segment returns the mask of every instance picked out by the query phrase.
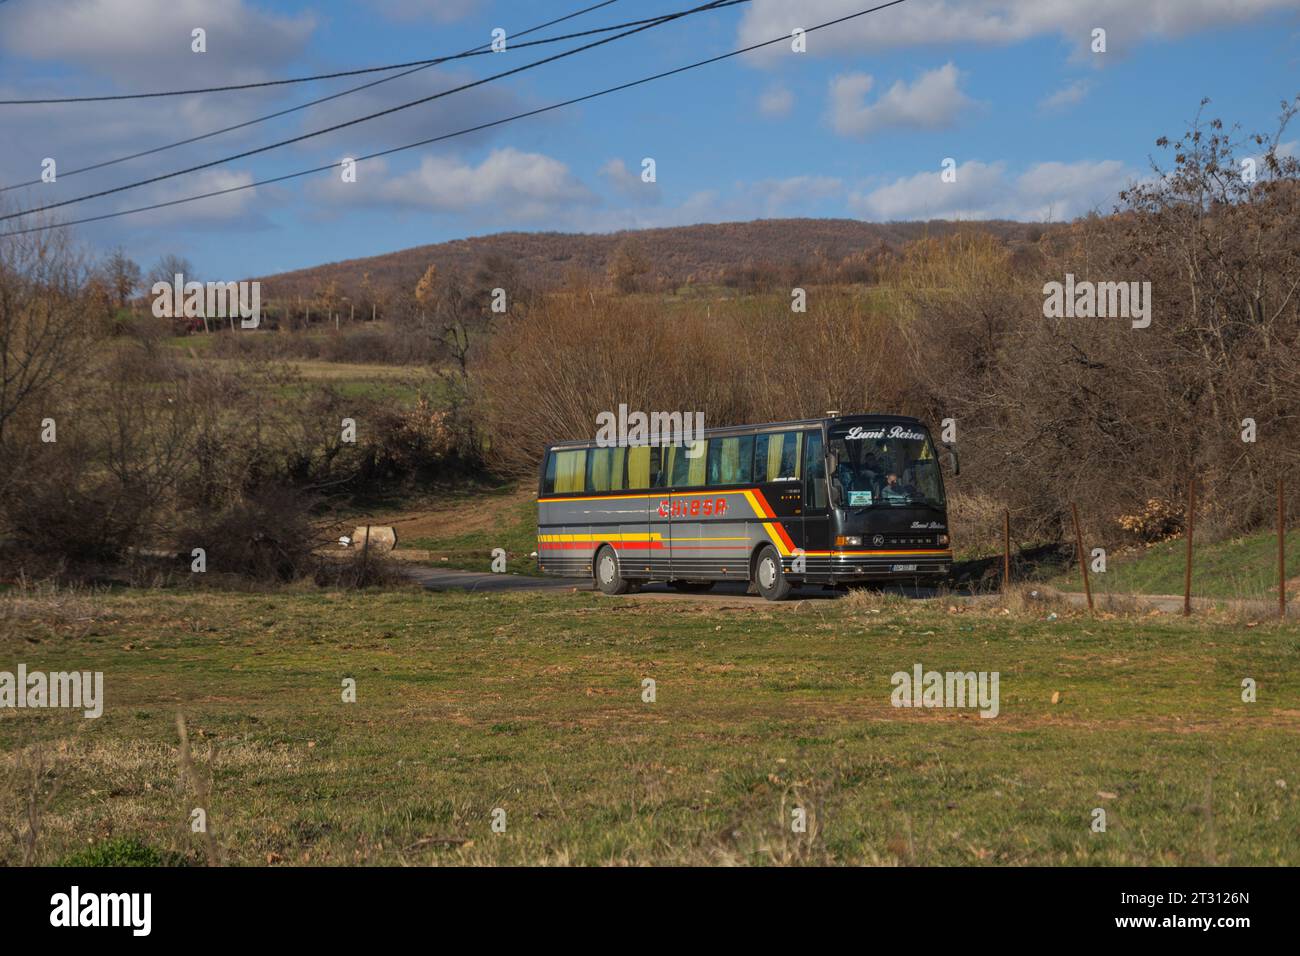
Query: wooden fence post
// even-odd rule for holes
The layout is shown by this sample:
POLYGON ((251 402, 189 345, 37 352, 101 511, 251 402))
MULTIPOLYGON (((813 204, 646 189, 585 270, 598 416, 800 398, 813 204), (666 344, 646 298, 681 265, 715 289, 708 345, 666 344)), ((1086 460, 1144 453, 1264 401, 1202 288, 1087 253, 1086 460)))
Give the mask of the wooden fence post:
POLYGON ((1004 593, 1009 592, 1011 577, 1010 534, 1009 510, 1004 509, 1004 565, 1003 588, 1004 593))
POLYGON ((1191 585, 1193 554, 1194 517, 1195 501, 1195 479, 1189 479, 1187 509, 1186 532, 1186 548, 1184 594, 1184 616, 1191 616, 1191 585))
POLYGON ((1284 478, 1279 478, 1277 483, 1278 565, 1279 611, 1280 617, 1285 620, 1287 609, 1285 541, 1286 533, 1286 518, 1284 488, 1284 478))
POLYGON ((1077 553, 1088 606, 1091 613, 1094 609, 1094 604, 1089 582, 1086 558, 1084 552, 1077 510, 1077 506, 1072 501, 1071 506, 1076 542, 1077 553))

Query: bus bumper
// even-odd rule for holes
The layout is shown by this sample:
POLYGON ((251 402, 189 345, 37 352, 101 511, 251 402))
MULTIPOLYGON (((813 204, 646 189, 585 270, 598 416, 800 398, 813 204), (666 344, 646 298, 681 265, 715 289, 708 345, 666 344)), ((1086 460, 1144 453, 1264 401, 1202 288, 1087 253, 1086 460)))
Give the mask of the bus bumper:
MULTIPOLYGON (((832 583, 846 583, 891 580, 908 580, 918 578, 945 578, 950 575, 953 562, 951 551, 918 555, 880 556, 865 554, 836 554, 831 556, 828 567, 828 575, 832 583)), ((808 567, 808 580, 817 578, 817 570, 810 561, 808 567)))

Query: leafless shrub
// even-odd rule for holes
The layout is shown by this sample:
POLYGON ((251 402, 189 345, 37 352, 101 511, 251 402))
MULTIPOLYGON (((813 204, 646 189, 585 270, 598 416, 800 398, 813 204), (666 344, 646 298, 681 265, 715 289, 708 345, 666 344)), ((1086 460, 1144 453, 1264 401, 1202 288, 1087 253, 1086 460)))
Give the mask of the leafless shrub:
POLYGON ((35 864, 43 817, 59 791, 58 759, 51 760, 44 745, 38 743, 13 749, 9 754, 8 767, 0 787, 0 822, 9 834, 11 840, 0 842, 0 862, 28 866, 35 864))
POLYGON ((668 315, 652 300, 612 296, 588 286, 554 294, 534 308, 510 315, 498 328, 472 372, 475 418, 491 441, 485 451, 492 465, 524 475, 535 469, 543 442, 594 435, 598 412, 616 410, 621 402, 641 411, 701 411, 707 426, 795 418, 822 413, 829 408, 892 410, 899 394, 900 365, 889 358, 889 317, 871 309, 862 298, 844 290, 818 290, 823 300, 806 314, 791 312, 788 298, 780 297, 730 308, 707 302, 668 315), (782 349, 771 348, 774 335, 784 343, 782 349), (790 323, 798 323, 798 334, 789 334, 790 323))

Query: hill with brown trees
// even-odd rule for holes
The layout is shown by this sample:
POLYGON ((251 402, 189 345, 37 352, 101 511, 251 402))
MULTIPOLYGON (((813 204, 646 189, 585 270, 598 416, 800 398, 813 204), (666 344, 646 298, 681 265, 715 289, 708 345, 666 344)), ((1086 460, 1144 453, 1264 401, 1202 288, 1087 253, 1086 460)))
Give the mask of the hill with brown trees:
MULTIPOLYGON (((441 273, 471 273, 488 259, 499 258, 512 263, 524 283, 535 288, 559 285, 575 275, 608 276, 621 265, 631 270, 638 285, 651 289, 673 288, 687 284, 751 285, 766 275, 793 271, 853 282, 867 279, 873 254, 896 250, 910 240, 948 235, 971 224, 944 221, 875 223, 846 219, 767 219, 754 221, 695 225, 600 234, 510 232, 421 246, 372 257, 341 261, 261 278, 265 298, 310 297, 333 284, 340 294, 364 298, 366 285, 387 292, 412 290, 431 264, 441 273)), ((1037 236, 1044 227, 1008 221, 979 222, 980 229, 1012 243, 1037 236)))

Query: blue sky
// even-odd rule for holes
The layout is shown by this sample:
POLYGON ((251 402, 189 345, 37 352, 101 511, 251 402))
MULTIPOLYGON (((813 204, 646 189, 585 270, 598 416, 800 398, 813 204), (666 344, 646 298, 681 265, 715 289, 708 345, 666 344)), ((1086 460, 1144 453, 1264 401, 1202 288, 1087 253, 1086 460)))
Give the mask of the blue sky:
MULTIPOLYGON (((146 267, 167 251, 187 256, 204 278, 232 279, 510 229, 588 231, 784 216, 828 216, 880 220, 940 217, 1060 220, 1110 206, 1123 184, 1147 173, 1157 135, 1178 133, 1207 95, 1211 113, 1271 133, 1282 100, 1300 93, 1300 0, 908 0, 898 6, 807 36, 807 52, 794 53, 789 43, 567 109, 358 166, 355 184, 334 172, 77 228, 77 236, 96 253, 120 245, 146 267), (1090 50, 1093 28, 1106 29, 1106 53, 1090 50), (957 183, 940 181, 941 162, 957 162, 957 183), (655 159, 657 182, 640 179, 646 157, 655 159)), ((512 34, 590 4, 590 0, 359 0, 319 3, 260 0, 10 0, 0 4, 0 99, 125 93, 273 79, 453 54, 489 41, 494 27, 512 34), (207 53, 191 52, 193 28, 207 30, 207 53)), ((495 83, 270 153, 57 210, 63 218, 111 212, 267 178, 470 126, 708 57, 862 9, 871 0, 756 0, 696 15, 495 83)), ((375 75, 251 91, 96 104, 0 106, 0 186, 37 178, 47 156, 63 171, 207 132, 376 79, 375 75)), ((571 41, 449 63, 270 122, 144 158, 0 195, 12 211, 106 189, 307 132, 502 71, 589 41, 571 41)), ((621 0, 529 39, 685 9, 703 0, 621 0)))

